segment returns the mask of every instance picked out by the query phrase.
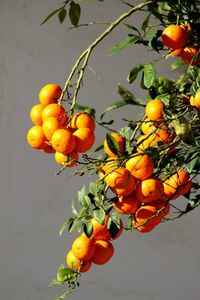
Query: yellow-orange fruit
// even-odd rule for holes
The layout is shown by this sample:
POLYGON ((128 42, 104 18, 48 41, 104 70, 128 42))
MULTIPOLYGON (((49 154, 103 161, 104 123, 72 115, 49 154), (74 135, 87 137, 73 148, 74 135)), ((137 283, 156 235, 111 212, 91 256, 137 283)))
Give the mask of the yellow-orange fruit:
MULTIPOLYGON (((111 136, 115 139, 118 144, 119 149, 119 153, 122 154, 124 153, 124 138, 120 135, 117 133, 112 133, 111 136)), ((117 157, 117 154, 113 153, 109 147, 109 146, 106 139, 104 141, 104 150, 109 157, 117 157)))
POLYGON ((53 147, 57 152, 61 152, 66 154, 70 153, 75 150, 76 145, 76 141, 74 136, 73 135, 69 130, 65 129, 59 129, 55 131, 52 137, 51 142, 53 147))
POLYGON ((149 120, 154 121, 158 120, 163 119, 163 111, 165 107, 164 103, 160 100, 158 99, 154 99, 156 100, 151 100, 147 103, 146 108, 146 114, 149 120))
POLYGON ((56 103, 59 98, 60 98, 62 91, 61 87, 57 84, 55 83, 51 83, 46 85, 40 90, 39 95, 39 99, 42 104, 47 105, 51 103, 56 103))
POLYGON ((177 24, 173 24, 168 26, 163 30, 162 35, 162 41, 164 45, 171 49, 176 49, 184 47, 188 41, 188 35, 186 30, 180 26, 176 25, 177 24))
POLYGON ((69 268, 73 269, 75 271, 86 272, 90 269, 92 264, 91 260, 83 261, 82 261, 75 256, 72 251, 71 249, 67 254, 66 258, 66 262, 69 268))
POLYGON ((36 125, 29 129, 29 130, 27 134, 27 140, 29 145, 33 148, 40 149, 43 145, 46 140, 46 138, 43 131, 42 127, 38 125, 36 125))
POLYGON ((46 105, 41 104, 38 104, 34 105, 31 109, 30 113, 30 117, 33 123, 36 125, 42 126, 43 121, 42 120, 42 112, 45 106, 46 105))
POLYGON ((93 131, 95 130, 95 121, 93 117, 86 113, 78 113, 74 115, 73 115, 71 120, 71 124, 70 124, 72 129, 87 128, 88 128, 93 131))
POLYGON ((43 122, 48 118, 53 117, 59 119, 59 120, 65 118, 66 120, 66 113, 64 107, 57 103, 54 103, 50 104, 46 106, 45 107, 42 112, 42 118, 43 122))
POLYGON ((87 237, 86 235, 82 234, 81 236, 77 237, 74 241, 72 245, 72 251, 75 257, 81 260, 90 260, 93 256, 95 252, 95 242, 94 240, 87 237))
POLYGON ((132 214, 136 212, 141 205, 141 202, 136 198, 134 194, 127 196, 122 196, 118 198, 118 201, 114 202, 114 207, 117 212, 123 214, 132 214))
POLYGON ((84 153, 90 149, 93 145, 95 141, 95 136, 92 130, 88 128, 78 128, 73 134, 73 135, 75 138, 76 142, 76 146, 75 151, 79 152, 80 153, 84 153))
POLYGON ((129 159, 126 163, 126 169, 128 169, 134 177, 135 179, 139 180, 143 180, 149 178, 153 173, 154 168, 154 164, 150 156, 141 154, 142 155, 137 155, 129 159))
POLYGON ((55 155, 55 159, 58 164, 68 167, 72 167, 76 165, 79 157, 78 158, 78 153, 74 151, 75 152, 68 153, 64 153, 56 152, 55 155))
POLYGON ((102 240, 97 240, 95 244, 96 247, 95 252, 92 258, 92 262, 98 265, 101 265, 107 263, 112 257, 114 253, 114 247, 110 241, 102 240))
POLYGON ((162 198, 164 194, 164 187, 162 182, 157 178, 150 178, 141 181, 137 184, 135 192, 137 198, 143 203, 147 203, 155 201, 162 198))

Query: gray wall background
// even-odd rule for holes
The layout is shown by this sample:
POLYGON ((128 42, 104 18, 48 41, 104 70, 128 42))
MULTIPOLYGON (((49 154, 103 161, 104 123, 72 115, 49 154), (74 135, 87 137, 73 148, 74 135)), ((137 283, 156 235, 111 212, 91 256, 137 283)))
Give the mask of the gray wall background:
MULTIPOLYGON (((68 171, 57 177, 53 175, 58 169, 53 157, 33 150, 26 144, 26 133, 31 124, 29 117, 29 110, 38 100, 38 92, 43 85, 50 82, 57 82, 63 85, 70 69, 78 56, 105 27, 104 25, 85 27, 68 31, 67 24, 61 26, 55 17, 45 26, 39 26, 42 19, 57 6, 58 1, 0 0, 0 108, 0 138, 1 142, 0 153, 0 188, 1 192, 0 213, 0 299, 21 300, 42 300, 53 299, 65 289, 48 288, 48 283, 55 276, 58 265, 65 261, 65 255, 70 248, 74 237, 66 234, 59 238, 58 231, 65 218, 70 216, 70 199, 77 194, 83 183, 87 183, 91 178, 85 177, 71 177, 72 172, 68 171)), ((144 235, 137 233, 125 234, 115 242, 115 255, 108 265, 94 267, 81 278, 81 287, 68 299, 93 299, 100 300, 104 297, 108 299, 161 300, 178 300, 199 299, 200 289, 199 281, 200 273, 200 257, 199 253, 200 239, 200 232, 199 209, 175 222, 170 222, 160 225, 153 233, 144 235)), ((86 73, 85 84, 79 96, 80 103, 95 106, 100 113, 107 104, 118 100, 116 88, 118 82, 124 83, 127 87, 126 78, 129 68, 139 62, 146 62, 153 56, 137 47, 132 47, 112 57, 106 57, 107 51, 116 43, 126 36, 127 30, 122 27, 119 31, 115 31, 94 51, 89 64, 101 78, 100 82, 89 69, 86 73)), ((97 20, 109 21, 127 9, 120 1, 108 0, 103 3, 92 1, 82 6, 83 10, 81 22, 97 20)), ((123 116, 130 118, 138 114, 134 107, 109 114, 115 118, 123 116)), ((161 75, 169 75, 169 62, 161 62, 161 75)), ((105 133, 97 128, 97 144, 101 142, 105 133)), ((136 84, 130 88, 137 95, 142 95, 136 84)), ((133 18, 136 26, 141 19, 141 15, 137 13, 133 18)), ((120 128, 122 122, 116 122, 116 128, 120 128)))

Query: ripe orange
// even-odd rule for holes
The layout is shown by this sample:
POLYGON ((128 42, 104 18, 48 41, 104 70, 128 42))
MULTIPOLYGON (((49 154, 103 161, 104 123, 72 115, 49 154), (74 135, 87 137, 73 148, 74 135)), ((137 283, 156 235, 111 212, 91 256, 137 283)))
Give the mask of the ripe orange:
POLYGON ((54 83, 53 83, 45 85, 40 91, 39 94, 39 99, 42 104, 47 105, 51 103, 56 103, 59 98, 60 98, 62 91, 61 87, 58 84, 54 83))
POLYGON ((126 167, 131 173, 134 177, 134 178, 138 180, 142 180, 146 179, 152 175, 153 173, 154 168, 154 164, 150 156, 141 154, 142 155, 137 155, 129 159, 126 163, 126 167))
POLYGON ((134 178, 133 177, 130 172, 130 171, 123 167, 121 167, 109 173, 105 178, 105 180, 109 187, 114 188, 125 189, 128 185, 131 182, 135 182, 134 178))
POLYGON ((34 148, 39 149, 41 148, 46 140, 46 138, 43 131, 42 127, 38 125, 36 125, 29 129, 27 136, 27 140, 29 145, 34 148))
MULTIPOLYGON (((111 136, 115 139, 118 144, 119 148, 119 153, 123 154, 124 152, 124 138, 120 135, 117 133, 112 133, 111 136)), ((104 141, 104 151, 109 155, 107 156, 113 157, 117 157, 117 155, 111 151, 109 147, 106 138, 104 141)))
POLYGON ((143 203, 147 203, 155 201, 162 198, 164 194, 164 190, 163 183, 157 178, 150 178, 141 181, 137 184, 135 194, 136 192, 136 197, 143 203))
POLYGON ((78 160, 78 153, 76 152, 72 152, 68 154, 66 153, 67 154, 63 153, 57 152, 55 154, 55 159, 57 163, 63 166, 70 167, 72 167, 76 165, 78 160))
POLYGON ((53 104, 50 104, 46 106, 45 107, 42 112, 42 118, 43 122, 48 118, 52 117, 56 118, 60 120, 61 119, 66 119, 66 115, 64 107, 59 104, 55 103, 51 103, 53 104))
POLYGON ((43 123, 42 127, 45 135, 47 139, 47 140, 51 140, 53 133, 57 130, 61 128, 61 127, 60 123, 58 119, 53 117, 52 117, 45 119, 45 121, 43 123))
POLYGON ((169 215, 170 210, 170 206, 169 203, 162 199, 157 201, 156 201, 152 203, 150 203, 150 205, 154 205, 159 213, 159 216, 163 217, 162 218, 166 216, 168 213, 169 215))
POLYGON ((33 123, 36 125, 42 126, 43 121, 42 120, 42 112, 45 106, 46 105, 41 104, 37 104, 33 106, 30 112, 30 117, 33 123))
POLYGON ((135 213, 138 209, 140 207, 141 203, 135 196, 133 193, 132 195, 119 197, 118 200, 119 201, 114 202, 114 207, 117 212, 123 214, 131 214, 135 213))
POLYGON ((181 56, 183 49, 184 48, 181 48, 177 49, 173 50, 173 49, 170 51, 172 55, 172 56, 176 57, 181 56))
POLYGON ((142 132, 144 133, 142 134, 148 134, 151 130, 155 129, 155 127, 152 121, 150 121, 147 117, 142 123, 141 128, 142 132))
POLYGON ((135 219, 137 223, 141 225, 146 225, 144 224, 149 223, 149 225, 153 225, 153 226, 157 225, 161 222, 162 218, 162 216, 160 215, 156 215, 157 213, 157 207, 154 205, 143 205, 145 206, 141 206, 137 211, 135 215, 135 219))
POLYGON ((71 121, 71 127, 72 129, 87 128, 91 129, 93 132, 95 129, 95 125, 96 127, 95 121, 93 117, 86 113, 78 113, 74 115, 73 114, 71 121))
POLYGON ((48 154, 52 154, 56 152, 54 148, 53 148, 51 144, 49 144, 46 140, 44 143, 40 148, 41 150, 48 154))
POLYGON ((136 230, 143 233, 147 233, 151 231, 155 228, 155 225, 149 222, 146 223, 142 225, 138 223, 133 219, 133 225, 136 230))
POLYGON ((103 179, 104 179, 105 175, 108 174, 113 171, 117 169, 118 167, 118 163, 116 159, 117 158, 111 157, 109 157, 106 161, 105 163, 99 171, 99 176, 100 180, 103 179))
POLYGON ((95 136, 92 130, 88 128, 78 128, 73 134, 73 135, 75 138, 76 142, 76 146, 75 151, 82 153, 83 153, 89 150, 93 145, 95 141, 95 136))
POLYGON ((168 26, 163 30, 162 35, 162 40, 163 44, 169 48, 174 49, 176 49, 184 47, 188 41, 188 35, 186 30, 180 26, 173 24, 168 26))
POLYGON ((164 103, 160 100, 158 99, 154 99, 156 100, 151 100, 147 103, 146 108, 146 114, 149 120, 153 121, 163 119, 163 110, 165 107, 164 103))
POLYGON ((76 145, 76 141, 75 138, 71 132, 67 129, 59 129, 55 131, 52 136, 51 141, 53 148, 58 152, 64 153, 66 154, 70 153, 75 150, 76 145))
POLYGON ((96 246, 95 252, 93 257, 92 258, 92 262, 98 265, 101 265, 106 263, 110 260, 114 253, 114 248, 111 242, 110 241, 102 240, 97 240, 95 244, 96 246))
POLYGON ((67 254, 66 258, 66 262, 69 268, 73 269, 75 271, 86 272, 91 268, 92 262, 90 260, 82 261, 75 256, 72 251, 71 249, 67 254), (80 267, 80 271, 79 269, 80 267))
POLYGON ((128 182, 126 187, 124 188, 118 188, 114 187, 110 189, 114 192, 112 193, 115 193, 118 197, 123 196, 127 196, 133 193, 134 192, 135 184, 135 179, 134 181, 132 180, 128 182))
POLYGON ((200 90, 198 90, 195 95, 196 96, 191 96, 190 99, 190 105, 194 106, 198 109, 200 109, 200 90))
POLYGON ((115 237, 114 238, 112 237, 111 236, 108 229, 108 223, 110 216, 106 214, 103 225, 101 224, 94 218, 91 219, 92 224, 93 228, 93 231, 91 237, 92 238, 96 240, 113 240, 118 238, 121 234, 123 230, 123 223, 121 219, 120 222, 120 227, 115 237))
POLYGON ((197 46, 189 46, 184 48, 181 54, 181 56, 183 60, 186 64, 196 65, 200 63, 200 57, 199 52, 200 48, 197 46))
POLYGON ((81 260, 90 260, 93 256, 95 252, 95 242, 94 240, 89 238, 84 234, 80 235, 82 236, 77 237, 74 241, 72 245, 72 251, 75 257, 81 260))

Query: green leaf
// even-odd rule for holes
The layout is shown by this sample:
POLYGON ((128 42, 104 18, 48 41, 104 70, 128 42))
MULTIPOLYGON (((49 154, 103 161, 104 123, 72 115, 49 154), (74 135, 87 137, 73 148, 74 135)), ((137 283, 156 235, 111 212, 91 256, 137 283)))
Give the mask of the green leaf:
POLYGON ((65 8, 64 8, 61 10, 60 11, 58 14, 58 17, 61 24, 64 22, 65 18, 66 18, 67 12, 65 8))
POLYGON ((195 196, 195 198, 189 200, 189 201, 186 207, 185 213, 186 213, 194 209, 199 204, 200 200, 200 194, 199 194, 195 196))
POLYGON ((72 218, 70 218, 68 224, 68 232, 71 233, 72 233, 75 228, 76 228, 78 221, 78 219, 72 218))
POLYGON ((78 190, 78 201, 81 205, 81 203, 83 196, 87 194, 86 189, 84 184, 82 188, 79 192, 78 190))
POLYGON ((93 226, 91 221, 90 220, 86 222, 85 222, 83 227, 84 233, 85 233, 87 237, 91 237, 93 230, 93 226))
POLYGON ((121 154, 120 153, 119 151, 120 151, 118 142, 117 141, 111 134, 106 134, 106 139, 108 147, 110 150, 112 152, 117 155, 121 154))
POLYGON ((120 216, 117 212, 113 212, 108 220, 107 227, 112 238, 115 238, 118 233, 120 229, 121 224, 119 223, 121 223, 120 216))
POLYGON ((73 292, 73 290, 69 290, 67 291, 60 296, 55 299, 56 300, 63 300, 64 299, 73 292))
POLYGON ((114 103, 107 107, 100 117, 101 121, 102 120, 105 114, 109 111, 114 110, 112 109, 117 109, 125 106, 129 104, 130 103, 127 103, 123 101, 118 101, 114 103))
POLYGON ((138 36, 134 35, 134 36, 129 37, 125 40, 121 41, 112 47, 112 49, 108 52, 108 56, 113 55, 113 54, 118 52, 125 48, 129 47, 132 44, 136 43, 139 38, 140 40, 140 36, 138 36))
POLYGON ((89 197, 87 196, 89 195, 84 195, 82 199, 81 204, 83 207, 88 208, 91 206, 91 201, 89 197))
POLYGON ((72 199, 71 206, 72 213, 76 216, 78 215, 78 213, 77 209, 75 205, 75 201, 73 197, 72 199))
POLYGON ((59 12, 59 11, 63 9, 63 7, 59 8, 53 11, 44 19, 40 25, 42 25, 46 23, 49 19, 59 12))
POLYGON ((124 127, 119 130, 119 134, 123 137, 128 139, 129 138, 129 134, 131 129, 130 127, 124 127))
POLYGON ((156 77, 156 70, 152 63, 147 63, 149 64, 144 65, 144 75, 143 82, 146 88, 150 88, 153 84, 154 81, 156 77))
POLYGON ((122 85, 118 84, 118 92, 124 101, 125 102, 129 104, 136 104, 136 99, 134 95, 124 87, 122 85))
POLYGON ((128 28, 135 31, 140 35, 141 35, 139 31, 135 26, 125 23, 122 24, 124 25, 128 28))
POLYGON ((79 21, 81 12, 81 8, 79 4, 74 2, 75 1, 72 1, 70 2, 69 15, 71 23, 73 26, 77 26, 79 21))
POLYGON ((149 23, 150 18, 151 14, 151 11, 144 20, 141 27, 144 32, 145 32, 149 23))
POLYGON ((49 284, 48 287, 53 287, 51 286, 59 285, 60 284, 58 280, 57 279, 53 279, 49 284))
POLYGON ((61 227, 59 231, 59 236, 61 236, 68 225, 69 223, 68 219, 67 221, 64 222, 61 227))
POLYGON ((199 169, 200 165, 200 159, 198 151, 197 153, 192 153, 194 154, 190 157, 189 161, 186 166, 189 173, 192 173, 194 169, 195 170, 199 169))
POLYGON ((77 273, 71 269, 69 268, 65 268, 65 266, 63 265, 61 265, 58 270, 57 274, 57 278, 58 282, 64 282, 73 278, 77 277, 77 273))
POLYGON ((90 182, 89 187, 89 192, 93 195, 95 196, 97 192, 96 191, 96 182, 90 182))
POLYGON ((151 38, 155 36, 157 32, 157 28, 153 27, 151 28, 146 32, 145 36, 151 38))
POLYGON ((106 214, 103 208, 98 208, 100 209, 96 209, 93 211, 93 215, 94 217, 97 221, 98 222, 102 225, 104 224, 105 216, 106 214))
POLYGON ((143 70, 144 67, 145 66, 139 63, 130 71, 130 72, 127 78, 128 82, 130 83, 134 82, 137 77, 138 73, 142 70, 143 70))
POLYGON ((98 146, 94 151, 95 152, 97 152, 103 149, 104 149, 104 145, 102 144, 98 146))
POLYGON ((76 109, 80 111, 88 113, 89 115, 94 116, 96 111, 94 110, 96 109, 86 106, 80 105, 76 103, 74 107, 76 109))
POLYGON ((175 70, 185 65, 186 64, 182 61, 175 61, 175 62, 171 64, 171 70, 175 70))

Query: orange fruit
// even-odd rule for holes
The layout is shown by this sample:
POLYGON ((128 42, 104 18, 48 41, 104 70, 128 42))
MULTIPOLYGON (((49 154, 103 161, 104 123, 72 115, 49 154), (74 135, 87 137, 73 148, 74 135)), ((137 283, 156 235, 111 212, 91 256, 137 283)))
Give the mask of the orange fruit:
POLYGON ((50 104, 46 106, 45 107, 42 112, 42 118, 43 122, 48 118, 52 117, 56 118, 60 120, 62 119, 62 123, 64 118, 65 119, 66 119, 66 115, 64 107, 59 104, 55 103, 51 103, 53 104, 50 104))
POLYGON ((102 240, 97 240, 95 244, 96 246, 95 252, 93 257, 92 258, 92 262, 98 265, 101 265, 106 263, 110 260, 114 253, 114 247, 110 241, 102 240))
POLYGON ((43 123, 42 127, 45 135, 47 139, 47 140, 51 140, 51 138, 53 134, 56 130, 60 129, 61 127, 60 123, 58 119, 54 117, 52 117, 45 119, 45 121, 43 123))
POLYGON ((181 56, 183 60, 186 64, 197 65, 199 62, 200 64, 200 57, 199 52, 200 48, 197 46, 187 46, 189 47, 185 47, 182 52, 181 56))
POLYGON ((149 120, 153 121, 163 119, 163 110, 165 107, 164 103, 160 100, 158 99, 154 99, 149 101, 146 106, 146 114, 149 120))
POLYGON ((89 150, 93 145, 95 141, 95 136, 92 130, 88 128, 78 128, 73 134, 73 135, 75 138, 76 142, 76 146, 75 151, 82 153, 83 153, 89 150))
POLYGON ((75 152, 72 152, 68 154, 57 152, 55 154, 55 159, 57 163, 63 166, 70 167, 72 167, 76 165, 78 160, 78 153, 74 151, 75 152))
POLYGON ((196 96, 191 96, 190 99, 190 103, 191 105, 197 107, 195 108, 200 109, 200 90, 198 90, 195 95, 196 96))
POLYGON ((192 30, 191 25, 189 23, 185 24, 186 23, 181 23, 180 26, 181 27, 187 31, 187 32, 191 32, 192 30))
POLYGON ((82 236, 77 237, 74 241, 72 245, 72 252, 76 258, 80 259, 81 260, 90 260, 93 256, 95 252, 95 242, 94 240, 89 238, 84 234, 80 235, 82 236))
POLYGON ((148 225, 153 225, 153 226, 157 225, 161 222, 162 218, 162 216, 160 215, 156 215, 157 213, 157 207, 154 205, 144 205, 139 208, 135 214, 135 219, 137 223, 143 226, 144 225, 148 223, 150 224, 148 225))
POLYGON ((138 180, 142 180, 146 179, 152 175, 153 173, 154 168, 154 164, 150 156, 141 154, 142 155, 137 155, 129 159, 126 163, 126 169, 128 169, 134 177, 134 178, 138 180))
POLYGON ((169 48, 176 49, 184 47, 188 41, 188 35, 186 30, 180 26, 175 24, 173 24, 168 26, 163 30, 162 35, 162 40, 163 44, 169 48))
POLYGON ((133 225, 136 230, 143 233, 147 233, 151 231, 155 228, 155 225, 149 222, 146 223, 142 225, 138 223, 133 219, 133 225))
POLYGON ((155 201, 163 197, 164 193, 164 187, 162 182, 157 178, 149 178, 139 182, 136 187, 135 193, 137 198, 143 203, 147 203, 155 201))
POLYGON ((161 199, 161 200, 156 201, 152 203, 150 203, 150 205, 154 205, 159 213, 159 216, 163 217, 162 218, 166 216, 168 213, 169 215, 170 210, 170 206, 169 203, 168 203, 164 200, 161 199), (159 211, 160 209, 160 213, 159 211))
POLYGON ((173 50, 173 49, 170 51, 172 55, 172 56, 176 57, 181 56, 183 49, 184 48, 181 48, 177 49, 173 50))
POLYGON ((67 254, 66 258, 66 262, 69 268, 73 269, 75 271, 86 272, 91 268, 92 262, 90 260, 82 261, 75 256, 72 251, 71 249, 67 254))
POLYGON ((53 149, 52 145, 50 145, 46 140, 44 143, 40 148, 41 150, 48 154, 52 154, 56 152, 54 148, 53 149))
POLYGON ((142 132, 144 133, 142 134, 148 134, 151 130, 155 129, 155 127, 152 121, 150 121, 147 117, 142 123, 141 128, 142 132))
POLYGON ((115 237, 111 237, 110 233, 108 229, 108 223, 110 216, 108 215, 106 215, 103 224, 101 224, 94 218, 91 219, 92 224, 93 228, 93 231, 91 237, 92 238, 96 240, 113 240, 118 238, 121 234, 123 230, 123 224, 121 219, 120 222, 120 227, 115 237))
POLYGON ((119 197, 118 200, 119 201, 114 202, 114 207, 117 212, 123 214, 131 214, 135 213, 138 209, 140 207, 141 203, 135 196, 133 193, 132 195, 119 197))
POLYGON ((163 182, 164 190, 164 194, 166 198, 166 199, 170 199, 174 200, 178 198, 179 196, 189 192, 189 191, 191 187, 190 177, 188 173, 187 172, 183 170, 179 170, 178 172, 172 175, 163 182))
POLYGON ((72 129, 87 128, 91 129, 93 132, 95 129, 95 125, 96 127, 95 121, 93 117, 86 113, 78 113, 74 115, 73 114, 71 121, 71 127, 72 129))
POLYGON ((36 125, 42 126, 43 121, 42 120, 42 114, 43 108, 46 106, 42 104, 37 104, 35 105, 31 108, 30 115, 30 117, 33 123, 36 125))
POLYGON ((41 148, 46 140, 46 138, 43 131, 42 127, 38 125, 36 125, 29 129, 29 130, 27 134, 27 140, 29 145, 34 148, 39 149, 41 148))
POLYGON ((118 196, 120 197, 121 196, 127 196, 133 193, 134 192, 135 184, 135 180, 132 180, 128 182, 126 187, 124 188, 118 188, 114 187, 110 189, 114 192, 112 193, 114 193, 118 196))
POLYGON ((106 161, 105 163, 99 171, 99 176, 100 180, 103 179, 104 179, 105 175, 108 174, 113 171, 117 169, 118 167, 118 163, 116 159, 117 158, 111 157, 109 157, 106 161))
MULTIPOLYGON (((112 133, 111 136, 115 139, 118 144, 119 148, 119 153, 123 154, 124 152, 124 138, 120 135, 117 133, 112 133)), ((104 150, 108 156, 113 157, 117 157, 117 155, 111 151, 109 147, 106 138, 104 141, 104 150)))
POLYGON ((54 83, 53 83, 45 85, 40 91, 39 94, 39 99, 41 103, 42 104, 47 105, 51 103, 56 103, 59 98, 60 98, 62 91, 61 87, 58 84, 54 83))
POLYGON ((134 178, 133 177, 130 172, 126 168, 122 167, 119 168, 109 173, 105 178, 105 180, 109 187, 114 188, 125 189, 128 185, 131 182, 135 182, 134 178))
POLYGON ((70 153, 75 150, 76 145, 76 141, 75 138, 71 132, 67 129, 59 129, 55 131, 52 136, 51 141, 53 147, 57 152, 61 152, 66 154, 70 153))

